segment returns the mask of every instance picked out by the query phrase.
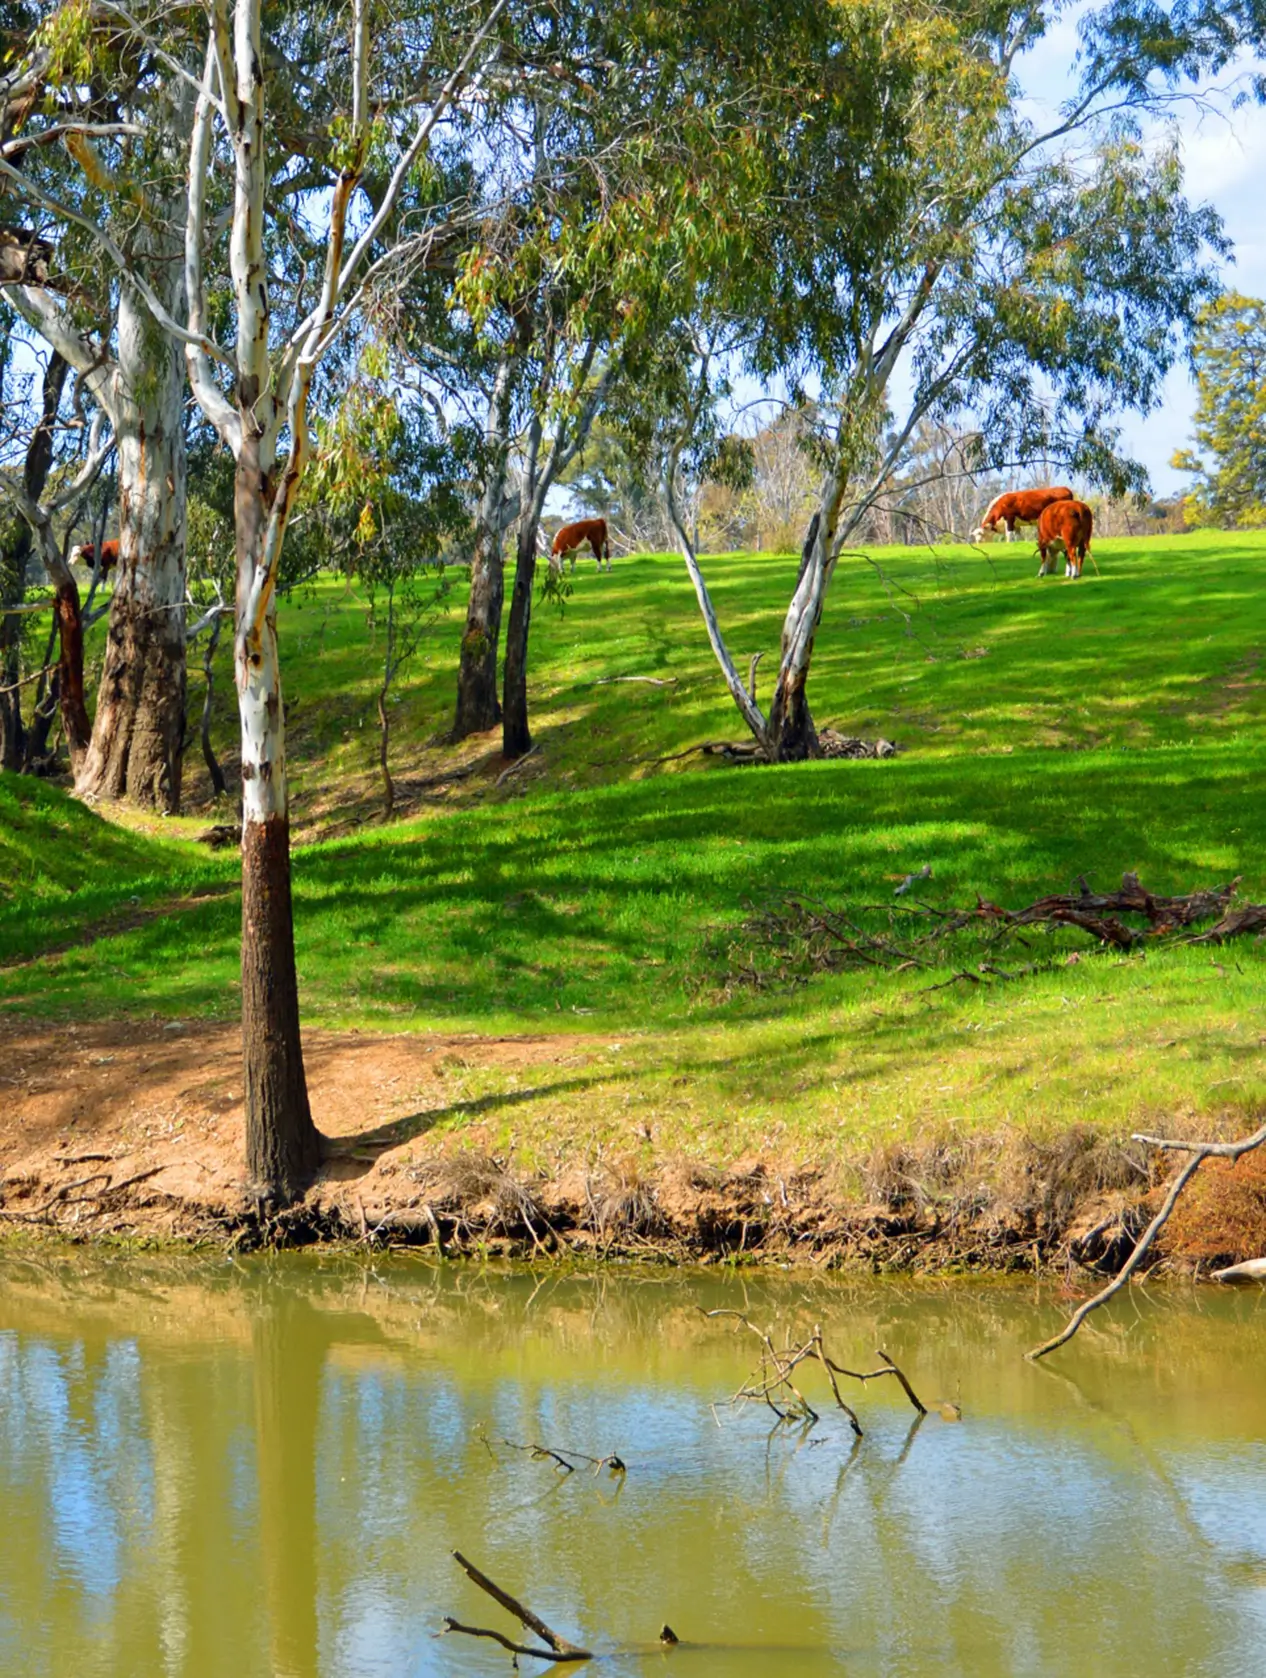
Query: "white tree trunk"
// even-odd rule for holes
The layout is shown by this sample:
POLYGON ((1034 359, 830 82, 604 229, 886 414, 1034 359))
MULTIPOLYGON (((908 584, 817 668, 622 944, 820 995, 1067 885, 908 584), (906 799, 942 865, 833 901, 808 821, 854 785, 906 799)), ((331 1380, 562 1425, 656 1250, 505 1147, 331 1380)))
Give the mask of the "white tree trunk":
MULTIPOLYGON (((117 358, 111 405, 117 451, 120 559, 112 597, 106 653, 91 744, 75 784, 78 794, 99 798, 124 798, 171 813, 179 809, 185 724, 186 462, 184 423, 184 359, 180 345, 160 325, 142 294, 125 279, 120 288, 117 327, 117 358)), ((157 227, 139 232, 137 260, 172 317, 185 314, 181 198, 161 204, 157 227)))

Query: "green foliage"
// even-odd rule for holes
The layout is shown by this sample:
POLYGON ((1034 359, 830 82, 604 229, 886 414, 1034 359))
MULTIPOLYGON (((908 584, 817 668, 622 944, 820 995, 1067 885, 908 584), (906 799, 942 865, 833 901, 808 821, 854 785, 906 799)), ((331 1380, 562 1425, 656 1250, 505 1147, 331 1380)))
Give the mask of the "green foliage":
MULTIPOLYGON (((923 993, 952 974, 836 975, 794 992, 726 988, 727 951, 751 901, 780 886, 808 891, 861 914, 890 902, 898 879, 929 861, 934 901, 1021 903, 1085 874, 1112 885, 1128 867, 1162 890, 1243 875, 1246 896, 1266 897, 1256 837, 1266 819, 1266 688, 1247 649, 1260 639, 1262 535, 1188 537, 1096 543, 1103 579, 1037 583, 1030 549, 878 550, 851 568, 848 617, 827 612, 817 673, 819 719, 851 733, 894 737, 907 749, 897 760, 752 770, 674 754, 735 731, 730 702, 694 629, 692 592, 678 559, 619 560, 611 577, 579 571, 565 618, 542 615, 532 669, 543 770, 494 790, 495 751, 486 774, 455 784, 479 802, 302 848, 295 857, 296 925, 306 1019, 312 1025, 493 1032, 577 1031, 607 1070, 573 1071, 480 1112, 500 1141, 503 1122, 544 1148, 566 1132, 621 1139, 626 1094, 672 1144, 737 1152, 774 1126, 790 1148, 850 1136, 903 1136, 928 1123, 1052 1126, 1078 1118, 1129 1126, 1175 1110, 1215 1119, 1264 1096, 1255 1066, 1262 954, 1254 945, 1162 951, 1125 961, 1088 955, 1045 976, 923 993), (1201 635, 1172 633, 1193 598, 1201 599, 1201 635), (599 678, 654 675, 662 687, 599 678)), ((48 787, 29 792, 50 814, 39 843, 0 857, 0 874, 18 888, 0 908, 0 958, 94 940, 0 972, 0 1005, 48 1013, 228 1015, 235 1006, 239 904, 233 892, 140 920, 146 907, 233 880, 237 859, 121 833, 48 787)), ((281 603, 296 823, 345 833, 373 779, 374 730, 356 728, 381 680, 365 647, 363 599, 328 579, 281 603)), ((465 622, 455 613, 433 631, 435 658, 412 665, 392 726, 400 775, 439 775, 456 765, 450 749, 420 743, 450 712, 452 654, 465 622)), ((710 564, 718 614, 742 654, 775 644, 795 557, 733 556, 710 564)), ((1063 958, 1086 947, 1065 934, 1036 953, 1063 958)))
POLYGON ((1173 466, 1196 475, 1196 485, 1185 506, 1191 524, 1250 528, 1266 524, 1266 303, 1231 290, 1209 303, 1202 313, 1193 351, 1198 397, 1194 421, 1198 452, 1183 450, 1174 455, 1173 466))

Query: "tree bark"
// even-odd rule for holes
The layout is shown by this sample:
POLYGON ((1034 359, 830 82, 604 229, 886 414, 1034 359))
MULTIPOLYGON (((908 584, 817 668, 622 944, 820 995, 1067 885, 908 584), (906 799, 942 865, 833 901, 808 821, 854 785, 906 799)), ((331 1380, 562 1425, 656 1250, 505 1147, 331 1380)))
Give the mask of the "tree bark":
POLYGON ((383 685, 377 697, 377 709, 380 731, 379 754, 379 763, 384 789, 384 801, 383 814, 384 820, 391 816, 394 806, 394 784, 389 767, 390 722, 386 704, 387 696, 387 684, 383 685))
POLYGON ((214 689, 214 659, 220 637, 222 618, 218 615, 212 624, 203 660, 205 687, 200 728, 200 739, 203 758, 212 782, 214 792, 217 797, 226 796, 228 789, 224 773, 212 746, 210 730, 214 689))
POLYGON ((312 1121, 301 1049, 296 965, 294 954, 288 819, 277 815, 263 821, 244 819, 242 850, 243 939, 242 944, 243 1061, 246 1121, 246 1167, 250 1187, 268 1201, 285 1204, 301 1195, 317 1172, 321 1156, 321 1139, 312 1121))
MULTIPOLYGON (((0 694, 0 768, 16 770, 22 766, 25 754, 25 731, 21 711, 21 695, 14 685, 20 680, 21 618, 0 614, 0 688, 14 689, 0 694)), ((44 374, 41 418, 32 435, 24 463, 23 491, 30 503, 40 503, 52 462, 56 419, 70 366, 59 353, 51 350, 44 374)), ((27 568, 33 545, 31 527, 19 514, 0 540, 0 607, 21 604, 25 595, 27 568)), ((82 691, 82 637, 80 633, 80 687, 82 691)))
POLYGON ((518 535, 515 578, 507 633, 504 674, 503 749, 504 756, 517 758, 526 754, 532 747, 528 712, 527 675, 532 596, 537 558, 537 522, 530 510, 521 519, 518 535))
POLYGON ((807 684, 816 634, 836 560, 836 535, 845 486, 844 474, 837 469, 829 474, 805 539, 795 591, 784 622, 779 667, 770 706, 766 743, 767 756, 774 762, 804 761, 821 755, 821 748, 807 700, 807 684))
POLYGON ((497 695, 497 659, 504 594, 504 566, 501 530, 481 525, 473 560, 467 622, 461 643, 456 714, 451 738, 454 742, 495 727, 502 715, 497 695))
POLYGON ((467 621, 460 652, 456 714, 451 737, 453 743, 496 726, 502 715, 497 693, 497 657, 504 597, 503 531, 510 409, 518 350, 507 350, 497 369, 485 428, 486 474, 480 505, 473 557, 467 621))
POLYGON ((272 496, 279 493, 260 466, 260 440, 246 411, 243 415, 243 440, 236 472, 235 505, 238 589, 235 671, 241 725, 242 849, 242 1003, 247 1177, 254 1191, 270 1202, 287 1204, 305 1191, 320 1163, 322 1142, 312 1119, 302 1056, 293 927, 283 703, 276 629, 276 595, 269 590, 259 623, 250 621, 251 589, 261 562, 272 496))
MULTIPOLYGON (((91 745, 75 787, 79 794, 100 798, 122 798, 169 813, 179 810, 186 703, 185 621, 186 565, 186 467, 183 419, 184 384, 182 351, 154 321, 142 299, 124 282, 120 298, 118 322, 119 368, 116 426, 119 489, 120 559, 115 579, 104 664, 91 745)), ((170 279, 165 287, 174 313, 183 306, 183 283, 170 279)))
POLYGON ((21 674, 22 619, 17 615, 5 614, 4 607, 21 605, 25 591, 27 565, 31 549, 30 529, 20 517, 14 517, 0 536, 0 691, 0 720, 0 769, 16 771, 22 767, 25 750, 25 730, 21 707, 21 692, 17 687, 21 674))
POLYGON ((69 576, 58 585, 54 609, 59 634, 58 699, 62 724, 73 773, 77 773, 87 753, 91 736, 91 724, 85 703, 82 613, 79 592, 73 577, 69 576))

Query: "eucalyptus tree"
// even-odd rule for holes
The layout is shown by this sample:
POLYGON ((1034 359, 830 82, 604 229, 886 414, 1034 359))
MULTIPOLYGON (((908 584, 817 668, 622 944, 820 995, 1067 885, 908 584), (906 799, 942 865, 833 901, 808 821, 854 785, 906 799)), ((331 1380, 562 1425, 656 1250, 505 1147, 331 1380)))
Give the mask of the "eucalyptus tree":
POLYGON ((276 204, 270 168, 269 90, 286 71, 265 48, 261 0, 212 0, 189 153, 184 277, 189 311, 181 330, 195 400, 234 458, 236 575, 235 671, 241 726, 243 932, 242 969, 247 1172, 261 1194, 285 1201, 301 1191, 320 1164, 321 1139, 312 1119, 302 1058, 292 916, 288 794, 276 611, 278 575, 286 533, 312 449, 308 408, 316 373, 370 297, 375 275, 434 240, 434 228, 411 229, 400 214, 440 123, 472 89, 472 72, 498 50, 490 38, 505 6, 501 0, 455 45, 443 16, 432 15, 438 29, 418 31, 424 62, 406 102, 397 97, 400 62, 390 21, 366 0, 354 0, 347 15, 340 111, 325 160, 329 189, 311 219, 320 272, 306 310, 291 308, 284 336, 275 337, 265 233, 276 204), (222 232, 209 213, 208 180, 220 157, 231 167, 234 189, 231 215, 222 232), (231 288, 234 315, 226 345, 212 337, 210 298, 224 282, 231 288), (365 191, 370 160, 374 160, 376 191, 365 191))
POLYGON ((467 622, 462 642, 454 738, 492 727, 501 718, 505 753, 518 756, 529 748, 526 676, 538 534, 546 498, 575 460, 600 412, 646 351, 664 312, 663 292, 677 293, 691 267, 699 191, 693 178, 706 145, 715 143, 710 49, 715 43, 711 6, 629 5, 616 12, 584 0, 559 0, 547 7, 527 8, 513 63, 503 70, 501 121, 481 166, 482 199, 490 205, 462 256, 458 299, 473 327, 472 361, 486 368, 485 442, 467 622), (496 677, 504 591, 503 532, 517 522, 515 586, 505 656, 505 715, 498 703, 496 677), (512 454, 517 455, 517 484, 507 476, 512 454))
POLYGON ((744 231, 745 261, 717 263, 697 306, 703 324, 746 322, 740 352, 751 371, 818 387, 816 441, 820 482, 783 628, 773 695, 766 715, 747 693, 726 650, 685 527, 676 525, 730 689, 769 758, 811 757, 819 748, 806 693, 814 643, 836 567, 922 425, 974 421, 979 469, 1042 456, 1118 492, 1143 481, 1140 467, 1120 456, 1112 417, 1123 408, 1149 411, 1213 281, 1209 258, 1222 248, 1217 218, 1186 201, 1176 149, 1144 143, 1132 118, 1152 106, 1155 91, 1134 37, 1114 57, 1102 32, 1076 99, 1044 130, 1028 116, 1013 71, 1019 54, 1042 37, 1055 8, 948 5, 917 10, 879 0, 823 8, 769 41, 768 68, 742 164, 752 172, 754 213, 744 231))
POLYGON ((93 797, 125 797, 169 811, 179 807, 185 711, 185 532, 184 375, 179 346, 164 328, 183 313, 182 179, 191 97, 186 79, 172 70, 172 54, 134 31, 117 27, 115 6, 64 0, 24 36, 0 79, 5 141, 0 150, 0 186, 31 221, 19 235, 39 234, 42 261, 6 275, 6 296, 31 330, 68 364, 107 419, 118 451, 120 563, 114 585, 101 686, 89 749, 78 758, 76 790, 93 797))

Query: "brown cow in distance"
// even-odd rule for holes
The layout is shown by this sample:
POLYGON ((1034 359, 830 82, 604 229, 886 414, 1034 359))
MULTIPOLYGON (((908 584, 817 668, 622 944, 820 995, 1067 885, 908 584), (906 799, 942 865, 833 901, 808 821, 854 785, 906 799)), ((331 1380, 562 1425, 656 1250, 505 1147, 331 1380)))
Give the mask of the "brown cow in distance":
POLYGON ((604 556, 608 572, 612 569, 610 547, 606 521, 601 518, 590 518, 567 524, 560 529, 554 538, 551 551, 552 562, 560 562, 570 553, 573 573, 575 569, 577 551, 588 542, 597 560, 599 571, 603 568, 604 556))
POLYGON ((1036 524, 1045 508, 1055 502, 1073 500, 1073 491, 1065 486, 1053 486, 1034 490, 1003 493, 991 503, 980 525, 972 534, 972 544, 981 542, 986 532, 995 533, 1001 524, 1005 529, 1007 542, 1015 541, 1015 528, 1017 524, 1036 524))
MULTIPOLYGON (((120 547, 118 539, 111 539, 102 543, 100 575, 103 581, 117 565, 120 557, 120 547)), ((70 553, 70 563, 82 563, 92 570, 96 568, 96 552, 94 544, 88 543, 75 546, 70 553)))
POLYGON ((1052 568, 1055 554, 1061 551, 1066 555, 1066 577, 1076 578, 1081 576, 1084 561, 1089 553, 1093 527, 1093 516, 1090 508, 1082 502, 1071 500, 1052 503, 1040 515, 1037 528, 1037 540, 1041 561, 1038 576, 1047 575, 1052 568))

